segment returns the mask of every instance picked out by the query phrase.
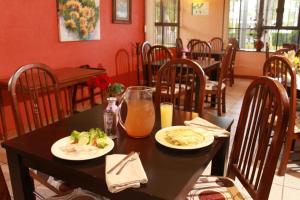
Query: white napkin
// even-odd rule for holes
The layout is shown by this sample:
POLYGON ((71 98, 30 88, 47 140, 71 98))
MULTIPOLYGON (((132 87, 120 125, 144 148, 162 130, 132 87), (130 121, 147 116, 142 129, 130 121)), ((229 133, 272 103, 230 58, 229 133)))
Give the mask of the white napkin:
POLYGON ((217 137, 228 137, 230 136, 230 132, 213 124, 202 118, 198 117, 197 117, 192 120, 188 121, 184 121, 184 124, 187 126, 193 126, 198 128, 201 129, 207 133, 210 133, 217 137))
POLYGON ((119 192, 125 189, 130 188, 139 188, 141 183, 147 183, 148 181, 147 176, 145 172, 138 154, 136 152, 130 159, 129 157, 130 160, 118 175, 116 175, 117 171, 122 167, 122 164, 118 167, 112 172, 108 174, 107 171, 109 170, 125 157, 127 155, 121 154, 117 154, 107 155, 106 158, 106 165, 105 169, 106 179, 107 186, 109 191, 113 193, 119 192))

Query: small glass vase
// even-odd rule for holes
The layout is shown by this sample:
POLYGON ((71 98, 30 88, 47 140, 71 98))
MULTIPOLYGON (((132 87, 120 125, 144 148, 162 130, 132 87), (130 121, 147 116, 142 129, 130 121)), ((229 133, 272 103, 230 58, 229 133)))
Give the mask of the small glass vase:
POLYGON ((107 136, 113 139, 117 138, 117 132, 118 114, 117 116, 118 110, 118 106, 116 105, 117 99, 116 97, 108 97, 107 100, 108 104, 105 110, 104 111, 104 117, 103 115, 104 121, 104 131, 106 132, 107 136))

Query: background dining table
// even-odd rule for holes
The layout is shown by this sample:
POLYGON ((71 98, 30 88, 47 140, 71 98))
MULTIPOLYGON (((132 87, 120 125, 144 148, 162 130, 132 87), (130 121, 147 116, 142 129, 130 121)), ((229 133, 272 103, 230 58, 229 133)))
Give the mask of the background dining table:
MULTIPOLYGON (((58 82, 61 88, 67 88, 67 87, 71 88, 71 89, 69 93, 70 97, 68 98, 72 99, 72 95, 73 91, 71 91, 73 86, 80 83, 84 83, 92 77, 97 76, 101 74, 105 74, 107 72, 103 69, 97 69, 97 70, 90 68, 68 67, 70 68, 66 68, 54 69, 53 72, 56 76, 58 80, 58 82)), ((8 87, 9 77, 4 78, 0 79, 0 116, 2 124, 3 135, 1 135, 2 140, 4 135, 6 135, 7 129, 6 120, 6 116, 4 110, 4 98, 3 100, 4 91, 8 91, 8 87)), ((72 104, 69 108, 73 108, 72 104)), ((72 110, 69 112, 73 112, 72 110)))
MULTIPOLYGON (((212 161, 211 174, 223 176, 227 159, 229 141, 229 137, 223 137, 215 138, 212 144, 204 148, 193 150, 178 150, 165 147, 157 143, 155 139, 155 134, 160 128, 160 119, 159 112, 156 111, 156 118, 154 127, 151 135, 145 138, 136 139, 127 136, 125 131, 120 127, 118 127, 118 139, 115 140, 115 145, 113 149, 109 154, 127 154, 132 151, 140 152, 140 157, 149 180, 147 184, 135 189, 127 189, 121 192, 115 194, 108 192, 105 180, 105 156, 100 157, 92 160, 80 161, 74 161, 62 160, 57 158, 51 154, 51 146, 58 140, 69 135, 74 130, 82 131, 98 127, 103 128, 103 106, 99 105, 89 110, 74 115, 68 118, 14 139, 9 140, 1 144, 6 149, 14 198, 20 200, 28 200, 36 198, 33 193, 34 186, 29 174, 29 168, 35 169, 65 181, 75 186, 83 188, 112 199, 183 199, 199 175, 201 175, 208 164, 212 161)), ((229 131, 234 120, 229 118, 219 117, 209 114, 202 114, 203 118, 229 131)), ((174 110, 173 117, 173 125, 183 125, 184 120, 191 120, 199 115, 196 113, 174 110)))

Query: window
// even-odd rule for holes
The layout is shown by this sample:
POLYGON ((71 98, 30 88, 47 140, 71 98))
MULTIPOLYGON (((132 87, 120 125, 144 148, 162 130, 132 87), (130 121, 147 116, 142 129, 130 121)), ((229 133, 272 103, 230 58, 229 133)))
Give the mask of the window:
POLYGON ((268 42, 270 50, 275 50, 282 47, 284 43, 290 43, 299 45, 300 34, 299 36, 300 22, 299 12, 300 8, 300 0, 234 0, 230 0, 229 27, 229 37, 236 37, 239 41, 241 49, 254 49, 254 43, 259 35, 264 43, 268 42))
POLYGON ((176 39, 179 35, 179 16, 180 0, 156 0, 155 11, 155 43, 157 44, 161 44, 167 46, 175 46, 176 40, 176 39))

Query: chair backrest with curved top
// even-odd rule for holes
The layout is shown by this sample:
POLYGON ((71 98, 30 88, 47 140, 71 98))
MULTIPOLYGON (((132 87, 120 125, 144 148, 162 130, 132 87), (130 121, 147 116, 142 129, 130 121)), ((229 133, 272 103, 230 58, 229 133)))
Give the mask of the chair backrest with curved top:
POLYGON ((283 43, 283 48, 287 48, 287 49, 296 51, 298 46, 297 44, 289 43, 283 43))
POLYGON ((229 77, 228 76, 228 71, 230 67, 233 58, 234 46, 233 48, 232 44, 228 44, 225 50, 225 52, 222 59, 221 63, 221 67, 220 72, 218 78, 218 88, 222 88, 222 83, 224 83, 231 78, 229 77))
POLYGON ((128 51, 125 49, 122 48, 118 50, 115 56, 116 75, 116 80, 121 83, 128 86, 129 85, 133 84, 133 81, 131 77, 130 76, 130 70, 131 72, 130 65, 130 59, 128 51))
POLYGON ((260 77, 252 82, 246 91, 243 102, 237 127, 232 150, 228 167, 228 176, 232 178, 237 177, 254 200, 267 200, 269 195, 278 159, 285 136, 289 115, 289 102, 287 94, 283 86, 278 81, 268 77, 260 77), (270 141, 269 138, 272 133, 274 138, 270 141))
POLYGON ((190 54, 190 58, 193 59, 199 59, 203 60, 207 59, 210 60, 211 56, 211 45, 207 42, 203 41, 199 41, 195 43, 191 46, 190 54))
POLYGON ((164 65, 159 69, 157 79, 156 86, 155 101, 157 106, 162 102, 172 102, 174 106, 179 109, 189 111, 193 111, 202 114, 203 110, 205 90, 205 76, 203 71, 200 65, 193 61, 188 59, 182 59, 178 58, 172 60, 164 65))
POLYGON ((223 39, 219 37, 216 37, 212 38, 209 42, 211 46, 212 51, 215 52, 221 52, 223 49, 223 39))
POLYGON ((176 41, 176 57, 178 58, 182 58, 183 54, 182 49, 183 51, 183 43, 181 38, 177 38, 176 41))
POLYGON ((296 55, 298 57, 300 57, 300 47, 296 52, 295 56, 296 55))
POLYGON ((233 60, 232 58, 233 64, 234 65, 236 54, 236 53, 239 48, 239 43, 237 39, 235 38, 230 38, 228 42, 228 43, 233 45, 234 50, 233 55, 233 60))
POLYGON ((115 56, 116 71, 116 75, 125 74, 130 72, 130 61, 129 56, 130 58, 128 51, 125 49, 122 48, 118 50, 115 56))
POLYGON ((151 45, 148 41, 146 41, 142 44, 141 49, 141 56, 142 62, 143 78, 143 84, 145 85, 149 85, 148 82, 148 67, 147 69, 148 62, 148 58, 147 56, 149 49, 150 51, 151 45))
POLYGON ((191 50, 191 48, 193 45, 194 44, 197 42, 198 42, 202 41, 198 39, 193 39, 189 40, 189 42, 187 44, 187 49, 190 50, 191 50))
POLYGON ((277 55, 271 57, 264 63, 263 70, 263 75, 271 77, 279 81, 283 86, 286 90, 289 95, 290 99, 290 116, 288 133, 294 133, 294 129, 296 114, 296 97, 297 93, 296 86, 296 73, 295 69, 292 65, 288 59, 282 56, 275 56, 277 55))
POLYGON ((141 48, 141 52, 142 64, 143 66, 147 64, 148 63, 147 60, 147 54, 150 48, 151 48, 151 44, 147 41, 146 41, 142 44, 141 48))
POLYGON ((160 45, 154 45, 149 49, 147 57, 148 57, 148 64, 147 68, 148 74, 148 85, 150 86, 154 86, 155 84, 157 73, 160 67, 171 60, 173 58, 172 54, 168 48, 164 46, 160 45))
POLYGON ((283 55, 285 53, 289 53, 287 52, 291 50, 288 48, 283 48, 276 50, 272 55, 272 56, 277 55, 283 55))
POLYGON ((8 89, 10 94, 12 98, 12 105, 14 117, 18 134, 20 135, 25 133, 48 125, 63 118, 63 112, 61 106, 59 92, 59 87, 58 82, 56 77, 53 73, 50 67, 43 64, 29 64, 21 67, 12 75, 9 81, 8 85, 8 89), (20 105, 18 100, 22 100, 21 101, 20 105))

